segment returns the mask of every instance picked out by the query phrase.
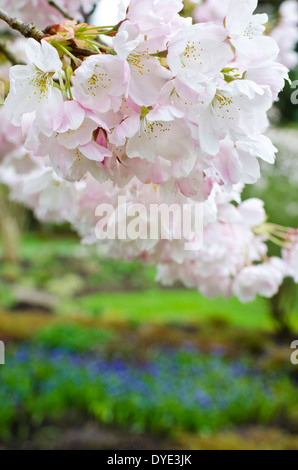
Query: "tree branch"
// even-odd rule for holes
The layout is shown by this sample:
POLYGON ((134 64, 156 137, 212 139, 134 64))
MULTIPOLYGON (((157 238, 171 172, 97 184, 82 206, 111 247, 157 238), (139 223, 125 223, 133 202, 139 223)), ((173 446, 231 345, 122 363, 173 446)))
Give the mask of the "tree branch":
POLYGON ((0 40, 0 53, 4 55, 9 62, 13 65, 26 65, 25 62, 22 61, 17 58, 12 52, 7 49, 5 42, 0 40))
POLYGON ((16 18, 11 17, 3 8, 0 8, 0 19, 1 19, 7 23, 11 28, 19 32, 24 36, 28 38, 29 37, 33 38, 39 42, 40 42, 43 37, 45 36, 44 32, 37 28, 31 23, 26 23, 16 18))
POLYGON ((49 0, 48 3, 51 6, 60 12, 63 17, 70 20, 76 20, 68 11, 58 4, 53 0, 49 0))
MULTIPOLYGON (((86 57, 94 55, 98 55, 98 53, 96 51, 84 48, 81 48, 76 46, 72 46, 71 48, 72 54, 73 52, 75 56, 81 56, 86 57)), ((99 47, 100 49, 100 46, 99 47)))
POLYGON ((83 18, 85 23, 88 23, 90 16, 92 16, 95 11, 97 7, 97 5, 98 4, 94 3, 92 8, 89 12, 85 12, 82 6, 80 8, 80 12, 83 18))

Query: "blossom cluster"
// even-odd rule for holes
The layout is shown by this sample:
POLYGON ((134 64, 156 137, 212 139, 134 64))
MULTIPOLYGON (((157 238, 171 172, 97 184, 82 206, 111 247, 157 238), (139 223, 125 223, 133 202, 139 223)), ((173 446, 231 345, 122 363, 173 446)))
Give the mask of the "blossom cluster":
MULTIPOLYGON (((287 242, 283 251, 283 258, 269 258, 267 243, 274 229, 267 222, 263 202, 258 199, 241 201, 242 185, 236 185, 230 193, 224 193, 219 185, 213 188, 211 196, 203 203, 204 217, 204 243, 202 247, 193 251, 186 251, 184 240, 152 239, 106 239, 106 255, 118 259, 140 259, 146 263, 156 264, 158 270, 157 281, 165 285, 171 285, 179 281, 189 288, 197 288, 204 296, 215 297, 220 295, 225 297, 236 296, 243 302, 251 301, 259 294, 266 297, 270 297, 277 293, 285 277, 290 276, 298 282, 297 273, 298 240, 297 232, 284 233, 284 237, 287 242)), ((23 151, 22 157, 18 151, 6 158, 1 169, 1 180, 10 187, 12 199, 23 204, 32 209, 40 220, 60 223, 69 222, 86 244, 95 244, 99 242, 95 235, 95 228, 98 221, 95 210, 99 204, 112 204, 116 209, 119 196, 125 196, 127 208, 138 204, 148 208, 153 203, 162 204, 164 198, 158 185, 144 185, 136 180, 122 188, 115 187, 111 181, 100 184, 90 175, 80 182, 70 183, 58 177, 52 169, 44 167, 42 160, 23 151)), ((193 204, 191 199, 181 196, 174 198, 172 202, 183 204, 193 204)))
MULTIPOLYGON (((272 37, 277 41, 280 50, 279 52, 278 61, 290 69, 294 69, 298 64, 298 53, 296 52, 296 48, 298 41, 298 5, 296 0, 285 0, 280 6, 277 12, 271 12, 270 20, 266 26, 266 33, 272 37)), ((222 24, 228 11, 229 4, 229 0, 202 0, 194 10, 194 18, 198 23, 203 22, 214 22, 222 24)))
POLYGON ((30 207, 42 221, 70 222, 86 243, 95 243, 96 207, 103 202, 116 206, 119 195, 126 195, 128 205, 140 203, 148 207, 153 201, 193 205, 200 201, 204 207, 204 246, 197 250, 185 251, 183 240, 107 240, 108 254, 117 258, 138 259, 158 265, 158 280, 169 285, 179 280, 189 287, 195 287, 206 296, 237 296, 243 301, 250 301, 258 294, 270 297, 277 292, 285 276, 298 277, 294 267, 298 248, 286 229, 283 233, 286 241, 282 259, 269 258, 266 242, 283 230, 267 223, 263 203, 257 199, 241 202, 241 192, 244 184, 256 183, 260 176, 259 158, 272 164, 277 150, 265 134, 268 124, 267 114, 288 76, 288 69, 278 62, 279 49, 275 40, 264 34, 267 15, 254 15, 257 0, 230 0, 222 25, 214 21, 195 24, 180 15, 183 5, 182 0, 131 0, 128 10, 121 4, 119 11, 119 22, 116 26, 103 28, 67 20, 46 30, 50 33, 39 42, 31 38, 26 41, 26 65, 16 65, 10 69, 10 90, 1 113, 5 115, 0 135, 3 147, 0 179, 12 189, 12 198, 30 207))
POLYGON ((133 0, 125 17, 113 38, 113 48, 103 51, 102 45, 92 42, 93 50, 91 55, 83 60, 76 59, 74 69, 70 73, 66 63, 67 44, 72 40, 76 45, 89 42, 94 30, 67 22, 53 35, 38 43, 33 39, 28 40, 26 48, 29 65, 12 67, 10 74, 10 91, 5 104, 6 116, 14 125, 23 127, 27 136, 25 147, 37 156, 43 156, 61 177, 72 182, 80 180, 89 172, 99 181, 110 180, 121 186, 136 177, 143 183, 160 184, 167 193, 179 193, 197 200, 205 200, 211 192, 214 184, 226 185, 256 182, 260 175, 258 157, 270 163, 274 163, 276 150, 264 133, 267 127, 267 113, 287 79, 287 69, 276 61, 278 48, 274 39, 262 35, 267 15, 253 15, 256 1, 232 1, 224 26, 208 23, 193 25, 178 14, 183 5, 181 0, 161 2, 148 1, 148 10, 137 0, 133 0), (63 75, 68 79, 63 90, 63 75))

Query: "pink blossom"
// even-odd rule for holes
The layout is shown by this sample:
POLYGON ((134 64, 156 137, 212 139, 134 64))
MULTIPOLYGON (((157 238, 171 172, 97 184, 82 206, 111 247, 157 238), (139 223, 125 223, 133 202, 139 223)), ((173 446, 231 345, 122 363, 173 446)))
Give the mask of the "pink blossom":
POLYGON ((122 101, 122 97, 127 94, 127 89, 129 77, 129 73, 127 63, 114 56, 108 55, 89 56, 77 70, 73 79, 73 92, 76 99, 86 108, 91 109, 99 113, 105 113, 111 109, 115 112, 119 111, 122 101))
POLYGON ((53 76, 56 72, 60 71, 62 66, 57 50, 45 41, 40 44, 35 40, 30 38, 27 43, 26 52, 28 59, 33 63, 28 65, 17 65, 11 68, 10 73, 10 91, 5 103, 5 112, 6 116, 15 126, 21 126, 23 116, 28 113, 35 113, 39 128, 44 134, 49 134, 54 131, 60 126, 63 116, 63 100, 61 91, 54 87, 53 76))

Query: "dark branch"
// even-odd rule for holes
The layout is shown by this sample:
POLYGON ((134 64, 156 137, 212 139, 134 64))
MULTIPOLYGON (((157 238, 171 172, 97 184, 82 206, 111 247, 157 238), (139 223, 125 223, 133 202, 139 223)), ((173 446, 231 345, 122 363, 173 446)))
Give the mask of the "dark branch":
MULTIPOLYGON (((78 47, 76 46, 72 46, 71 48, 71 52, 76 56, 89 57, 87 56, 97 55, 98 53, 92 50, 78 47)), ((99 47, 100 49, 100 46, 99 47)))
POLYGON ((40 42, 43 37, 45 36, 44 32, 37 28, 31 23, 26 23, 16 18, 11 17, 3 8, 0 8, 0 19, 1 19, 7 23, 11 28, 19 32, 24 36, 28 38, 30 37, 40 42))
POLYGON ((68 11, 58 4, 53 0, 49 0, 48 2, 50 6, 51 6, 60 12, 63 17, 70 20, 75 20, 75 19, 68 11))
POLYGON ((19 60, 12 52, 7 49, 5 42, 0 40, 0 53, 4 55, 9 62, 13 65, 26 65, 23 61, 19 60))
POLYGON ((82 6, 80 8, 80 12, 82 16, 85 23, 88 23, 89 18, 92 16, 95 11, 97 7, 97 5, 98 4, 94 3, 91 10, 89 12, 85 12, 82 6))

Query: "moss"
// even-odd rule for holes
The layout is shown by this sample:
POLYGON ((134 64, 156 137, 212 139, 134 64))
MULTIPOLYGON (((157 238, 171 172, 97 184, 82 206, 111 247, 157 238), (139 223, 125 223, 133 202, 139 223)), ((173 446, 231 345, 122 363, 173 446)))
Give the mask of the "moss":
POLYGON ((298 435, 292 435, 281 430, 273 428, 254 427, 234 432, 228 431, 215 434, 198 436, 192 435, 184 435, 180 437, 178 441, 183 448, 191 450, 298 450, 298 435))

